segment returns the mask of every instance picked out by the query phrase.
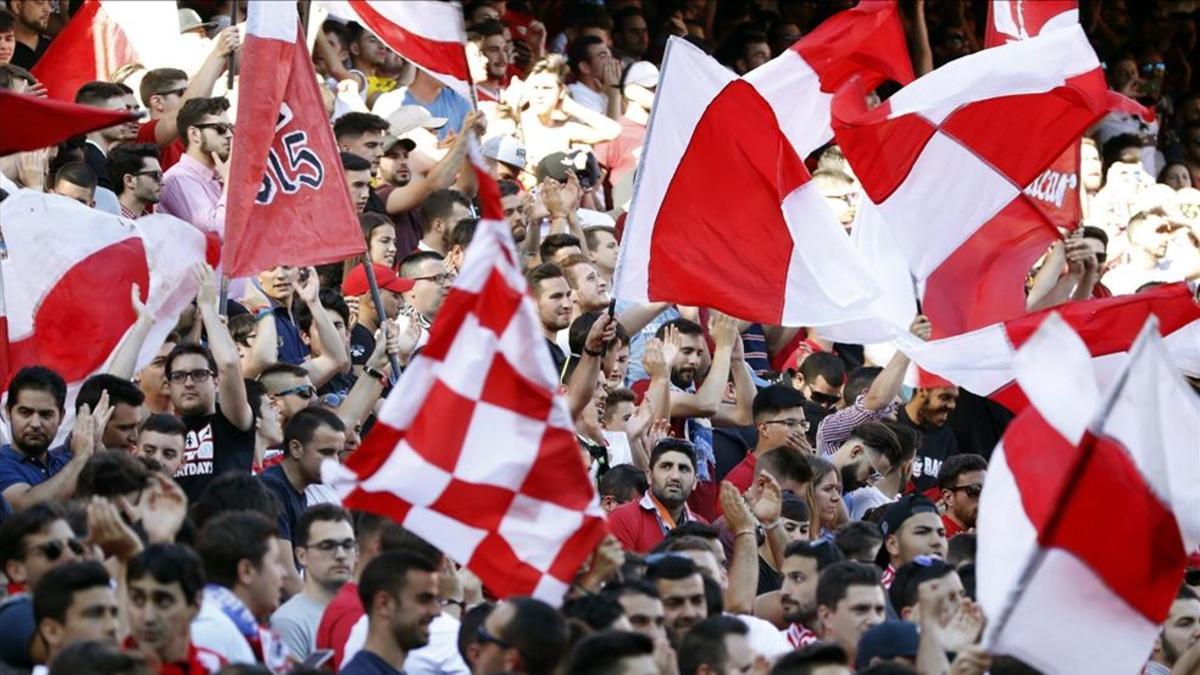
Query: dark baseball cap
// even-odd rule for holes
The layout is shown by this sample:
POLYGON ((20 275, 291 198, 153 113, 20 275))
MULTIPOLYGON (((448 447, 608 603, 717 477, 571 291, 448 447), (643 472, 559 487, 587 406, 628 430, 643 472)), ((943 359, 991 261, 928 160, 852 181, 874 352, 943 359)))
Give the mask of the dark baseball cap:
POLYGON ((880 547, 876 562, 882 568, 886 568, 890 561, 890 556, 887 551, 886 540, 889 535, 898 533, 904 522, 915 515, 922 513, 932 513, 940 517, 940 513, 936 505, 927 497, 919 493, 911 493, 902 497, 888 506, 880 525, 886 544, 880 547))
POLYGON ((903 621, 887 621, 869 628, 860 638, 855 661, 855 670, 866 669, 875 657, 886 661, 898 657, 916 658, 919 644, 919 635, 915 624, 903 621))

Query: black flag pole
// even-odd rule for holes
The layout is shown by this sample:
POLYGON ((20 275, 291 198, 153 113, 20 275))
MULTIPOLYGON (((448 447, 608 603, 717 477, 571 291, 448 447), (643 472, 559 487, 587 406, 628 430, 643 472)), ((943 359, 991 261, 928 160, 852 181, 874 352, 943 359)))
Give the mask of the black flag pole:
MULTIPOLYGON (((367 255, 362 262, 368 283, 372 301, 375 306, 380 325, 384 331, 383 338, 386 342, 388 329, 386 325, 388 318, 385 312, 381 294, 372 264, 367 255)), ((400 366, 398 356, 389 352, 388 356, 392 371, 391 380, 393 384, 398 379, 400 372, 400 366)))

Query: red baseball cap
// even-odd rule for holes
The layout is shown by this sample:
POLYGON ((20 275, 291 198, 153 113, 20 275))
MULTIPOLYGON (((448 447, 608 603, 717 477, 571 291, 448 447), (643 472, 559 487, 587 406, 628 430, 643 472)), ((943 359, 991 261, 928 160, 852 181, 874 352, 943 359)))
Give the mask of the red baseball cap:
MULTIPOLYGON (((401 293, 405 292, 413 288, 414 281, 399 277, 390 267, 377 263, 372 264, 377 283, 380 289, 401 293)), ((360 296, 369 293, 369 286, 366 276, 365 268, 361 264, 355 266, 343 281, 342 286, 343 296, 360 296)))

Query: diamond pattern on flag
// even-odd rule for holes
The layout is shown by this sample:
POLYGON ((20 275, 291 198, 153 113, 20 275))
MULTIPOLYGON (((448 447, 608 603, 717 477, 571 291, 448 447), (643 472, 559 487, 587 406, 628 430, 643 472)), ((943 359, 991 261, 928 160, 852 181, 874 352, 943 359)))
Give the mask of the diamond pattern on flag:
MULTIPOLYGON (((868 197, 861 205, 854 232, 865 256, 888 268, 877 256, 901 253, 908 271, 880 281, 895 294, 887 302, 913 306, 912 286, 938 337, 954 335, 1024 314, 1023 280, 1029 268, 1059 234, 1053 224, 1022 190, 1115 103, 1095 54, 1078 25, 983 51, 952 62, 917 80, 877 108, 866 110, 861 86, 842 87, 833 102, 833 127, 839 144, 855 169, 868 197)), ((911 316, 911 311, 878 309, 880 316, 911 316)))
POLYGON ((323 468, 324 481, 339 492, 345 506, 386 515, 424 538, 473 571, 496 596, 530 595, 557 605, 579 569, 606 532, 605 520, 584 465, 566 406, 558 392, 553 367, 543 343, 509 230, 499 217, 498 193, 492 179, 479 172, 484 210, 461 271, 439 312, 427 346, 410 365, 384 404, 374 428, 344 466, 330 461, 323 468))

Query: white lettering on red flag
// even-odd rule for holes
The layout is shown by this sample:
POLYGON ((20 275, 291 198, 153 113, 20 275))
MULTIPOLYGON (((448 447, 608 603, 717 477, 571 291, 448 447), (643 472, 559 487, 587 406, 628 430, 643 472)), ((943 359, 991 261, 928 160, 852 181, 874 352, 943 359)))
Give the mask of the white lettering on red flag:
POLYGON ((484 218, 479 222, 460 273, 439 312, 427 345, 404 373, 381 410, 376 425, 344 466, 328 461, 323 468, 323 480, 338 491, 345 506, 386 515, 428 540, 477 575, 496 596, 531 595, 556 605, 607 529, 585 467, 566 405, 558 391, 557 380, 520 267, 519 258, 499 207, 498 191, 492 179, 478 171, 484 218))

